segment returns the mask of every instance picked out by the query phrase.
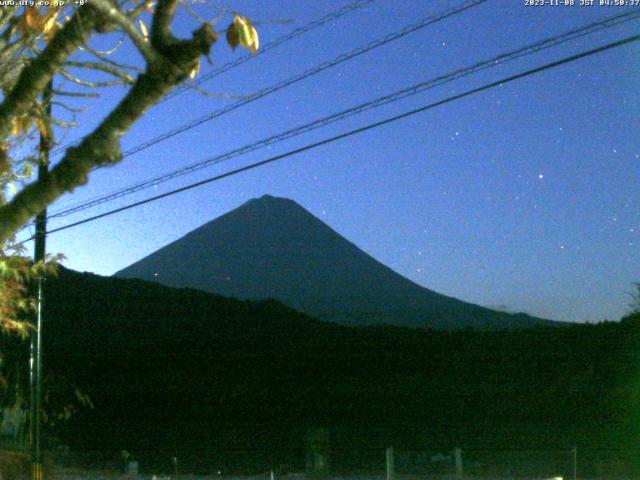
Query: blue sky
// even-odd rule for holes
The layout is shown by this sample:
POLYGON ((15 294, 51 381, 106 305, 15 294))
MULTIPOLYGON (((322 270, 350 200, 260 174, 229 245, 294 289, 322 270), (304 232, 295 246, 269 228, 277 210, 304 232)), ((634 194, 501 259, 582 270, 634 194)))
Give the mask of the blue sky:
MULTIPOLYGON (((67 267, 109 275, 248 200, 266 193, 292 198, 369 254, 422 286, 475 303, 569 321, 617 319, 627 311, 633 282, 640 281, 640 93, 640 46, 632 44, 528 77, 375 130, 246 173, 50 236, 47 250, 65 253, 67 267)), ((55 203, 51 211, 121 188, 408 86, 626 10, 622 7, 550 6, 530 7, 519 1, 490 1, 349 61, 125 159, 120 165, 93 172, 89 184, 55 203)), ((201 85, 208 90, 230 96, 247 95, 461 2, 376 1, 201 85)), ((50 221, 52 228, 325 138, 551 61, 637 33, 640 22, 634 21, 485 71, 253 153, 82 213, 50 221)), ((298 0, 265 2, 231 1, 223 5, 256 20, 263 44, 350 2, 298 0)), ((237 100, 205 97, 191 90, 156 106, 124 137, 123 150, 237 100)), ((78 117, 81 126, 68 133, 67 140, 75 139, 94 125, 124 90, 114 88, 78 117)), ((212 51, 213 66, 204 61, 200 75, 245 53, 219 42, 212 51)), ((177 31, 187 32, 195 26, 183 15, 177 19, 177 31)), ((217 14, 211 3, 193 5, 208 18, 217 14)), ((117 55, 135 62, 136 54, 125 46, 117 55)))

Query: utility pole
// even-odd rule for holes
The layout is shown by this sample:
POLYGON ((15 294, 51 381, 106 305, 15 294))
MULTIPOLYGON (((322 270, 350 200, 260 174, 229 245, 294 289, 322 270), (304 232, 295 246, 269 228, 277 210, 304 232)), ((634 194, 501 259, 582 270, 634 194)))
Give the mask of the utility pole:
POLYGON ((395 471, 394 450, 392 445, 386 449, 386 480, 395 480, 395 471))
POLYGON ((462 455, 462 451, 460 447, 454 449, 454 453, 456 472, 456 479, 461 480, 463 479, 463 472, 462 455))
MULTIPOLYGON (((42 372, 42 330, 44 291, 44 274, 39 272, 36 285, 37 291, 36 324, 31 336, 30 353, 30 444, 31 451, 32 480, 43 480, 40 422, 41 418, 41 402, 42 394, 41 390, 42 372)), ((51 148, 52 140, 50 117, 51 117, 52 81, 50 81, 45 88, 42 97, 42 103, 44 110, 44 117, 42 121, 44 128, 40 133, 38 173, 38 181, 46 179, 49 173, 49 153, 51 148)), ((35 217, 35 237, 34 262, 44 261, 46 252, 46 238, 47 212, 46 208, 35 217)))

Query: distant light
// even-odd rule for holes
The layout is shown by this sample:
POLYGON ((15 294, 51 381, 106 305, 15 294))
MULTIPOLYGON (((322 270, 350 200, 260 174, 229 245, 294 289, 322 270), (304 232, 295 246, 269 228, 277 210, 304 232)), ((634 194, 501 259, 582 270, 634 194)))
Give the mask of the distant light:
POLYGON ((539 174, 538 177, 539 179, 543 179, 544 177, 544 175, 543 174, 539 174))
POLYGON ((155 278, 156 277, 159 275, 156 271, 154 274, 155 278))

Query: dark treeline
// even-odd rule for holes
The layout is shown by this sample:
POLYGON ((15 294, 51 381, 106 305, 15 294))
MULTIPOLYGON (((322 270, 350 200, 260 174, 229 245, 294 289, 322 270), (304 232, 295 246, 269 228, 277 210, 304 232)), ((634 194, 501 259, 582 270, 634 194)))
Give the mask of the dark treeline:
POLYGON ((123 448, 140 461, 143 471, 172 471, 171 457, 178 456, 181 470, 197 472, 224 471, 260 472, 282 464, 291 470, 303 469, 307 431, 316 427, 328 428, 331 468, 341 472, 380 468, 388 444, 401 451, 447 452, 457 446, 480 459, 480 451, 491 452, 497 462, 513 450, 550 452, 547 459, 578 446, 583 468, 595 474, 602 465, 637 473, 640 439, 640 323, 637 314, 619 322, 492 332, 465 331, 418 331, 391 327, 349 328, 315 320, 273 301, 243 302, 193 290, 173 289, 142 281, 108 278, 62 270, 59 278, 47 280, 46 323, 44 329, 44 370, 68 379, 90 397, 96 409, 78 411, 70 421, 47 432, 79 454, 96 451, 115 462, 123 448))

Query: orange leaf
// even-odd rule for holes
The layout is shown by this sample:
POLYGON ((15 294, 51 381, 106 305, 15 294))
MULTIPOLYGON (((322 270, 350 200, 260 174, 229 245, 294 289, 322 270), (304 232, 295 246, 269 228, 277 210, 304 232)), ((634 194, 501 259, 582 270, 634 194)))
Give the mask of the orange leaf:
POLYGON ((26 6, 25 9, 25 18, 26 24, 30 29, 34 31, 39 30, 40 22, 40 17, 38 8, 34 6, 26 6))

